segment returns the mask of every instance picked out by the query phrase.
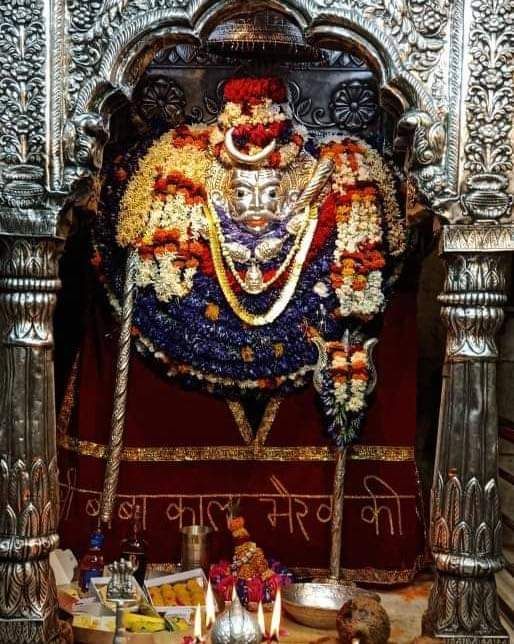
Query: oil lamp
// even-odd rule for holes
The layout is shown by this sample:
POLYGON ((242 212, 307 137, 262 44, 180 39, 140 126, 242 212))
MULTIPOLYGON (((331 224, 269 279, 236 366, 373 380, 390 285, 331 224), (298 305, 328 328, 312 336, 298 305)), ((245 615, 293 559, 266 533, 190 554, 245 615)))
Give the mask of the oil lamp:
POLYGON ((257 619, 259 627, 261 631, 263 641, 267 640, 267 634, 265 624, 264 612, 263 610, 262 601, 259 601, 257 613, 257 619))
POLYGON ((217 606, 210 580, 209 580, 206 592, 205 604, 206 618, 206 629, 209 629, 214 624, 216 617, 217 606))
POLYGON ((257 622, 249 612, 242 606, 237 593, 234 593, 230 607, 217 617, 211 632, 211 638, 212 644, 259 644, 262 640, 262 632, 257 622))
POLYGON ((280 626, 281 616, 281 592, 279 588, 276 593, 275 601, 273 607, 270 628, 270 640, 279 641, 280 626))
POLYGON ((194 629, 193 633, 194 637, 194 644, 201 644, 206 640, 202 636, 202 630, 201 609, 200 604, 197 604, 195 612, 194 623, 194 629))
POLYGON ((278 589, 273 607, 270 627, 269 631, 266 631, 264 613, 262 605, 262 602, 259 602, 257 614, 257 619, 262 635, 262 641, 269 642, 274 641, 278 642, 279 640, 281 615, 281 598, 280 589, 278 589))

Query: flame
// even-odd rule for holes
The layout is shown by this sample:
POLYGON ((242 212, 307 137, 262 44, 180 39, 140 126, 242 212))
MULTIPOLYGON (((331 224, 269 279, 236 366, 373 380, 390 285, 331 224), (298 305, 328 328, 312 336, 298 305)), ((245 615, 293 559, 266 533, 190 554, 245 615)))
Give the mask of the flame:
POLYGON ((215 620, 216 614, 216 603, 212 589, 211 583, 209 579, 207 588, 205 601, 206 619, 206 627, 207 629, 212 626, 215 620))
POLYGON ((201 609, 200 604, 197 604, 195 613, 194 622, 194 637, 196 642, 202 642, 202 628, 201 613, 201 609))
POLYGON ((258 605, 257 618, 258 623, 261 633, 263 640, 266 636, 265 621, 263 608, 261 600, 258 605))
POLYGON ((270 638, 274 638, 279 642, 279 638, 281 615, 281 594, 280 589, 278 589, 276 595, 272 613, 270 629, 270 633, 269 634, 270 638))

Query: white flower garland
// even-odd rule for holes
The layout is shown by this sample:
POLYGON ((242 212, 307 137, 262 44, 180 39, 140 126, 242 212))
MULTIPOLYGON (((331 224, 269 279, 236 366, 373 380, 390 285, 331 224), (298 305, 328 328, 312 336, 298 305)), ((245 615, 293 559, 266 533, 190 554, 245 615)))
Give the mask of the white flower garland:
MULTIPOLYGON (((156 295, 160 300, 166 302, 176 297, 184 297, 190 292, 193 286, 193 281, 197 271, 196 267, 184 267, 180 265, 180 257, 177 252, 157 249, 156 253, 151 256, 139 256, 136 274, 136 284, 142 287, 150 285, 154 286, 156 295)), ((205 219, 202 204, 187 204, 183 195, 168 195, 164 201, 158 198, 153 200, 150 210, 147 225, 142 240, 144 244, 152 245, 156 231, 161 229, 168 230, 174 229, 179 233, 178 244, 199 239, 200 232, 205 226, 205 219)))

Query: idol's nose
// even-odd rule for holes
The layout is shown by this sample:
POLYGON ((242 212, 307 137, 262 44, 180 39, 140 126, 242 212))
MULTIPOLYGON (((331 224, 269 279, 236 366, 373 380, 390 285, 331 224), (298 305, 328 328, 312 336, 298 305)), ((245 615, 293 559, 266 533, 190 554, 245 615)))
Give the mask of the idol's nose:
POLYGON ((252 205, 255 209, 259 209, 261 205, 261 202, 260 191, 258 187, 254 187, 252 205))

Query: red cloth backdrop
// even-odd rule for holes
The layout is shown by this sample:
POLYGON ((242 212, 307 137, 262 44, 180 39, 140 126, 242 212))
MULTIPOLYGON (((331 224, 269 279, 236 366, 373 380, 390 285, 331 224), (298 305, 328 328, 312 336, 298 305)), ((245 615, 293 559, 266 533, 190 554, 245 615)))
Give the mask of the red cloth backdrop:
MULTIPOLYGON (((116 556, 119 542, 126 533, 133 503, 142 504, 151 562, 178 561, 180 554, 179 526, 202 522, 214 526, 213 559, 232 556, 230 540, 226 530, 224 506, 231 497, 241 497, 241 509, 253 538, 270 554, 289 566, 328 568, 333 461, 194 461, 180 462, 123 461, 112 530, 107 535, 106 549, 109 557, 116 556)), ((390 454, 381 449, 367 457, 363 447, 353 451, 348 461, 345 489, 342 563, 349 578, 386 583, 408 581, 424 559, 424 521, 416 466, 412 456, 416 423, 416 310, 414 294, 398 293, 390 304, 376 352, 379 379, 359 445, 405 447, 390 454)), ((98 453, 108 442, 116 349, 116 328, 109 314, 96 302, 82 344, 76 382, 76 401, 67 427, 61 427, 59 458, 62 497, 61 544, 81 554, 86 546, 88 533, 96 523, 105 462, 98 453)), ((203 393, 182 390, 178 384, 162 376, 134 351, 131 363, 125 442, 127 447, 242 446, 244 442, 226 402, 203 393)), ((323 447, 327 445, 313 387, 286 398, 281 404, 265 445, 269 446, 323 447)), ((62 416, 64 420, 71 401, 69 390, 62 416)))

